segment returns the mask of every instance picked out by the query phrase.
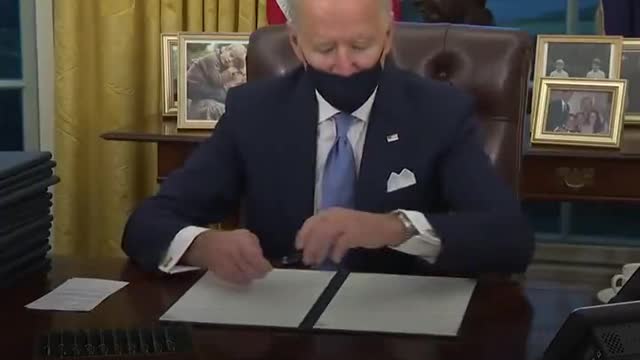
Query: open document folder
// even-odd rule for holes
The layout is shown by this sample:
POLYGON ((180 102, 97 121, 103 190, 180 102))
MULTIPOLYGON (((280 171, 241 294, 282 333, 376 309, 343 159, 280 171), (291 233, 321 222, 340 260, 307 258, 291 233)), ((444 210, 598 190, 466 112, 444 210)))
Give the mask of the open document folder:
POLYGON ((461 324, 476 283, 473 279, 437 277, 409 276, 304 270, 275 269, 266 278, 245 286, 230 285, 219 280, 211 273, 207 273, 186 292, 159 320, 168 321, 295 328, 310 328, 347 331, 378 332, 456 336, 461 324))
POLYGON ((476 283, 475 280, 458 278, 410 276, 351 273, 315 324, 314 328, 355 331, 364 331, 438 335, 445 336, 456 336, 461 324, 476 283))
POLYGON ((306 270, 293 270, 275 269, 266 277, 247 286, 238 286, 229 284, 215 277, 212 272, 208 272, 200 278, 159 320, 188 322, 283 327, 298 327, 328 284, 335 272, 326 272, 306 270))

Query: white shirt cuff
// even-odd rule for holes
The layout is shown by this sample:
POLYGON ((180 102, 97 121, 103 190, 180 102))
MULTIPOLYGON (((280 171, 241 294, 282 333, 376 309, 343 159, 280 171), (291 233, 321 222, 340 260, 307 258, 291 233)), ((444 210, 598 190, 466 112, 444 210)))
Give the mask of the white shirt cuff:
POLYGON ((392 246, 391 248, 401 252, 421 257, 433 264, 436 260, 441 250, 441 241, 426 218, 424 214, 416 211, 398 210, 405 214, 409 220, 420 234, 410 238, 398 246, 392 246))
POLYGON ((166 273, 173 274, 200 269, 197 267, 176 265, 189 247, 195 238, 203 232, 209 230, 208 228, 193 226, 187 226, 178 232, 172 241, 164 257, 159 266, 160 270, 166 273))

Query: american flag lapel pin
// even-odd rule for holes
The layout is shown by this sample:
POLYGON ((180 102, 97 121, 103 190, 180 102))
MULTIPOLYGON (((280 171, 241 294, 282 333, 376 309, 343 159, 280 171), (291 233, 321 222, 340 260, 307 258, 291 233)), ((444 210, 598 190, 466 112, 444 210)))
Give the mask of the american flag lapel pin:
POLYGON ((386 139, 388 143, 390 143, 395 142, 399 140, 399 137, 397 133, 394 133, 396 134, 387 135, 386 139))

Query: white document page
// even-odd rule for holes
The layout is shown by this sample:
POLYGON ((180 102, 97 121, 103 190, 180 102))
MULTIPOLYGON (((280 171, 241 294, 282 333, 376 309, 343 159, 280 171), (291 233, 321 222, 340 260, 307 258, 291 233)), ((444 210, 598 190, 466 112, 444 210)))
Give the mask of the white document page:
POLYGON ((159 320, 187 322, 282 327, 297 327, 302 321, 330 281, 335 272, 323 271, 275 269, 263 279, 258 280, 247 286, 239 286, 230 284, 216 278, 213 273, 207 271, 159 320))
POLYGON ((127 282, 109 280, 85 278, 72 278, 67 280, 49 293, 31 303, 26 305, 26 308, 32 309, 43 310, 80 311, 90 311, 109 296, 128 284, 127 282))
POLYGON ((436 335, 447 336, 456 336, 462 321, 477 281, 471 279, 373 274, 351 273, 317 322, 315 328, 326 329, 436 335))

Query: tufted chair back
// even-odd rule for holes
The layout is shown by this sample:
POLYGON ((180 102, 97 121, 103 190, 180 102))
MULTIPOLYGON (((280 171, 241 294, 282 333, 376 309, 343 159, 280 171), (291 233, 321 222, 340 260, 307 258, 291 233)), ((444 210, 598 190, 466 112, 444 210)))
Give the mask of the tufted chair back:
MULTIPOLYGON (((528 33, 513 29, 467 25, 410 23, 397 23, 393 48, 389 57, 398 67, 423 76, 446 82, 474 96, 476 100, 475 116, 484 128, 485 150, 499 172, 517 193, 519 182, 525 109, 532 54, 532 42, 528 33)), ((276 25, 259 28, 251 35, 247 57, 248 81, 266 77, 282 75, 300 65, 289 44, 286 25, 276 25)))

